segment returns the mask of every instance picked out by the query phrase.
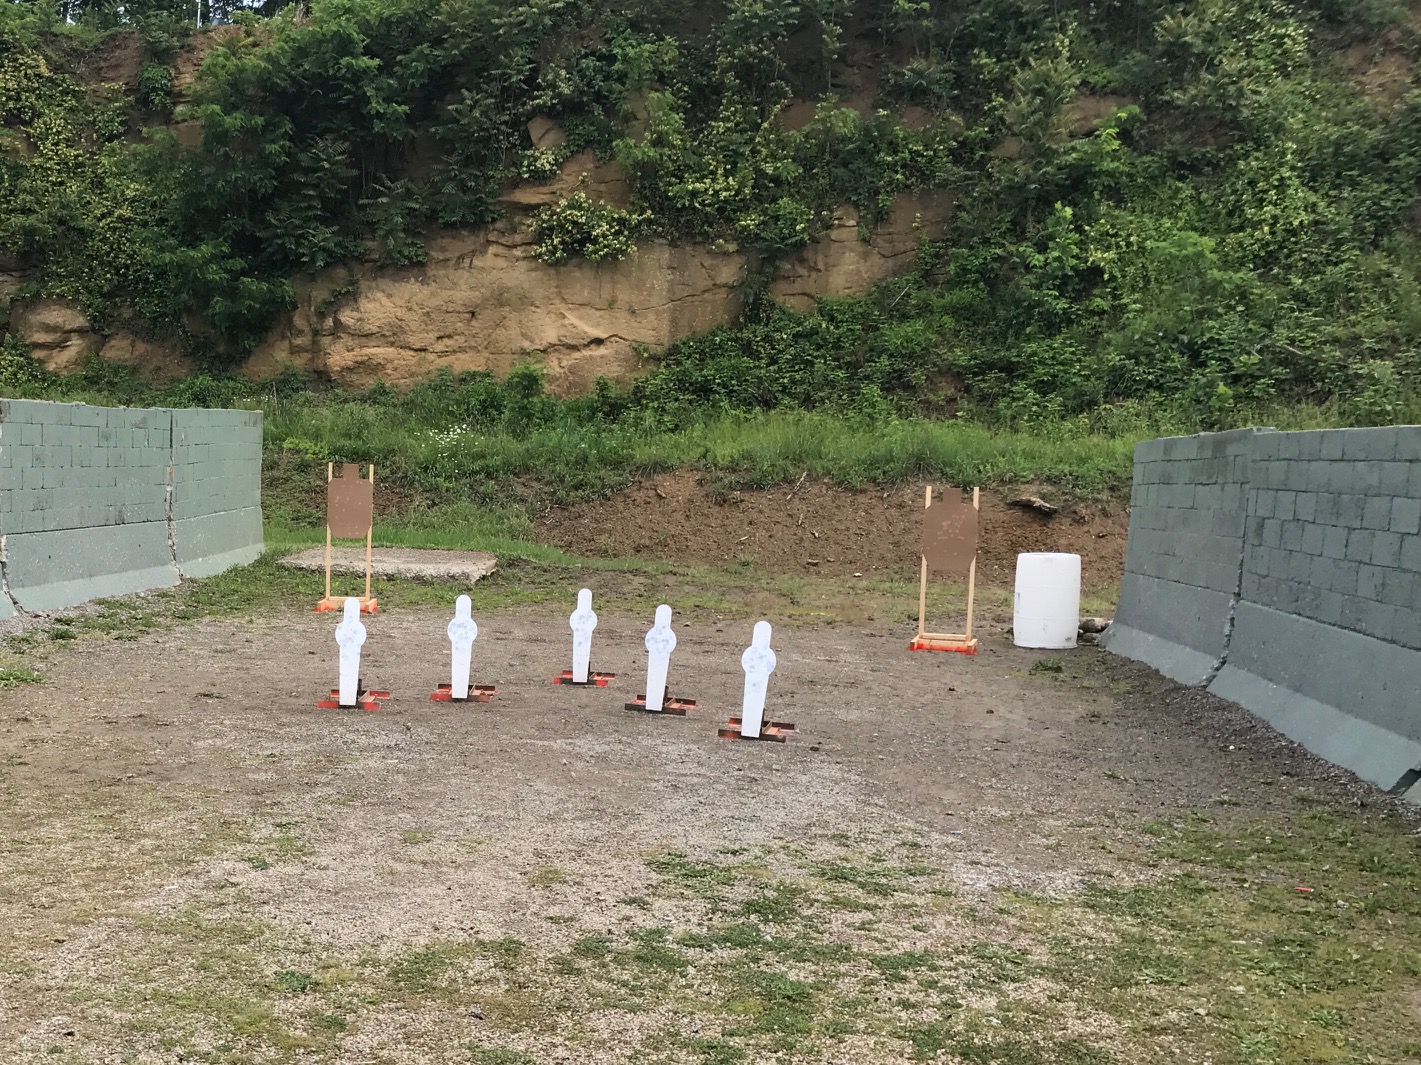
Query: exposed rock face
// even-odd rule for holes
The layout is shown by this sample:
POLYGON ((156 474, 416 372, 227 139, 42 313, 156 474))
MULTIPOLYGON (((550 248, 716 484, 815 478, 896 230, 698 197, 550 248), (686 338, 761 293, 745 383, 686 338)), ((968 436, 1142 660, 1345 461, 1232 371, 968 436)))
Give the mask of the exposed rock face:
POLYGON ((641 361, 633 345, 665 346, 682 336, 708 329, 731 318, 740 259, 695 248, 649 243, 627 260, 595 264, 578 261, 551 268, 532 258, 530 236, 507 225, 482 232, 440 236, 429 243, 429 262, 415 271, 329 270, 299 288, 299 307, 259 348, 244 368, 251 377, 267 377, 288 366, 313 371, 345 386, 362 387, 378 381, 407 386, 441 370, 488 369, 500 374, 531 357, 543 363, 553 391, 569 395, 589 390, 599 375, 625 380, 638 372, 641 361), (332 299, 332 293, 355 285, 349 297, 332 299))
POLYGON ((911 268, 921 240, 942 238, 953 205, 945 193, 928 193, 913 195, 899 195, 888 217, 866 240, 856 210, 843 208, 829 232, 787 262, 770 288, 777 300, 804 311, 813 308, 816 298, 860 295, 876 284, 911 268))
POLYGON ((194 370, 194 364, 178 352, 175 346, 138 338, 126 333, 115 333, 105 338, 98 350, 99 357, 107 361, 130 367, 140 378, 157 383, 168 383, 188 377, 194 370))
MULTIPOLYGON (((396 386, 410 385, 439 371, 490 370, 500 375, 525 360, 544 366, 551 390, 564 396, 588 391, 599 376, 625 381, 644 369, 637 345, 661 349, 679 338, 730 322, 738 308, 735 288, 743 258, 704 247, 647 242, 629 259, 591 264, 580 260, 549 268, 533 258, 531 235, 514 220, 482 232, 442 234, 429 242, 429 262, 413 270, 331 269, 298 284, 298 308, 274 329, 243 368, 249 376, 263 379, 290 368, 313 372, 343 386, 359 388, 381 381, 396 386)), ((864 240, 855 214, 847 209, 831 232, 793 258, 771 287, 775 295, 795 307, 811 308, 815 297, 854 295, 911 266, 920 238, 940 236, 951 206, 945 195, 902 196, 886 222, 864 240)))
MULTIPOLYGON (((508 190, 499 199, 500 203, 516 208, 531 208, 558 203, 575 191, 582 191, 592 198, 619 208, 626 208, 630 201, 630 186, 624 169, 614 161, 599 163, 592 151, 586 150, 565 160, 557 177, 543 185, 521 185, 508 190)), ((542 136, 546 139, 552 135, 544 132, 542 136)))
POLYGON ((76 308, 56 300, 41 300, 12 310, 11 328, 30 348, 36 360, 48 370, 61 374, 72 373, 80 369, 87 358, 98 350, 101 338, 93 331, 87 318, 76 308))
MULTIPOLYGON (((489 370, 501 375, 524 360, 543 365, 551 391, 563 396, 585 393, 600 375, 626 382, 647 368, 638 347, 657 349, 732 320, 738 308, 737 284, 745 258, 702 246, 645 242, 626 260, 546 266, 535 259, 527 223, 516 217, 479 232, 447 232, 430 239, 428 261, 418 268, 380 269, 366 265, 335 267, 296 282, 298 305, 268 335, 242 368, 257 380, 293 367, 346 387, 361 388, 377 382, 407 387, 440 371, 489 370)), ((853 295, 911 267, 920 239, 941 236, 952 205, 945 194, 902 195, 889 216, 872 234, 863 229, 854 210, 845 208, 829 232, 788 260, 771 286, 774 295, 791 306, 808 310, 816 298, 853 295)), ((15 308, 11 326, 48 370, 73 373, 92 355, 133 367, 142 377, 162 381, 180 378, 192 370, 174 347, 120 333, 101 337, 78 309, 59 301, 45 300, 15 308)), ((578 186, 608 202, 627 202, 626 177, 615 164, 599 164, 588 154, 569 159, 561 174, 546 186, 517 189, 506 200, 514 211, 560 200, 578 186)))

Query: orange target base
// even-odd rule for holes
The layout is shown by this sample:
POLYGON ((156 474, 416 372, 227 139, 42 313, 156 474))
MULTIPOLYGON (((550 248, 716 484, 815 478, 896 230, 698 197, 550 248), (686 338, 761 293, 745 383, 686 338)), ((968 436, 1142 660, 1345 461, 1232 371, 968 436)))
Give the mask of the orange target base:
POLYGON ((489 703, 499 692, 495 686, 489 685, 470 685, 467 698, 460 700, 452 697, 452 686, 448 684, 440 684, 438 688, 430 697, 431 701, 456 703, 489 703))
POLYGON ((344 609, 345 598, 358 598, 360 602, 360 613, 365 614, 376 614, 378 610, 378 599, 371 597, 342 597, 333 596, 322 598, 314 608, 314 612, 326 612, 339 611, 344 609))
POLYGON ((759 736, 746 736, 740 731, 742 722, 741 717, 731 717, 726 725, 718 730, 719 738, 742 740, 774 742, 784 743, 791 737, 799 734, 794 723, 785 722, 763 721, 759 736))
POLYGON ((907 647, 911 651, 933 651, 952 652, 975 656, 978 652, 978 640, 957 634, 939 634, 923 633, 914 638, 907 647))
POLYGON ((587 682, 579 682, 575 681, 571 670, 565 670, 558 676, 553 678, 552 683, 556 685, 570 685, 582 687, 606 687, 614 680, 616 675, 611 673, 601 673, 589 671, 587 682))
POLYGON ((339 700, 340 693, 338 689, 331 689, 328 698, 317 701, 316 705, 318 709, 332 710, 347 709, 358 709, 366 711, 378 711, 384 709, 379 703, 392 697, 389 691, 370 690, 359 688, 355 704, 350 706, 343 706, 339 700))
POLYGON ((666 696, 659 710, 647 708, 644 694, 639 694, 635 699, 628 701, 624 704, 624 710, 653 714, 662 714, 670 716, 686 716, 688 711, 696 709, 698 705, 697 701, 693 699, 678 698, 666 696))

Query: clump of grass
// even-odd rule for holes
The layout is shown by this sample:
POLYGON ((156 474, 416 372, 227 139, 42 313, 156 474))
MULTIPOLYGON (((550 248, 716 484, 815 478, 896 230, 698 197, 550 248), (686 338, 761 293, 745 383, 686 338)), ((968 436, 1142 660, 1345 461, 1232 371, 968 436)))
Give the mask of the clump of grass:
POLYGON ((42 675, 29 668, 5 667, 0 669, 0 689, 13 689, 22 684, 35 684, 44 682, 42 675))

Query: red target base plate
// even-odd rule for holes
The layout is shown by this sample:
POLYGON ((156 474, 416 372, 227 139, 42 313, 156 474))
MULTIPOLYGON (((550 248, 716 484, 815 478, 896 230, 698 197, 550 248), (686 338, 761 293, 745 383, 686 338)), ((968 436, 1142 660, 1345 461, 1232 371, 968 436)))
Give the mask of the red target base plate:
POLYGON ((391 692, 384 691, 360 689, 357 695, 356 703, 352 705, 342 705, 339 700, 340 694, 339 689, 332 689, 328 697, 317 701, 316 708, 325 710, 356 709, 368 711, 378 711, 384 709, 380 702, 391 698, 391 692))
POLYGON ((587 682, 579 682, 572 680, 572 670, 564 670, 560 675, 552 679, 552 683, 556 685, 569 685, 583 687, 605 687, 609 685, 616 675, 611 673, 605 673, 589 672, 587 682))
POLYGON ((697 708, 698 704, 696 700, 668 697, 664 700, 660 710, 652 710, 647 707, 645 701, 645 695, 641 694, 634 699, 623 704, 626 710, 652 714, 664 714, 674 716, 686 716, 687 712, 697 708))
POLYGON ((430 695, 431 701, 458 703, 487 703, 500 692, 493 685, 470 685, 468 697, 462 700, 452 698, 452 686, 448 684, 440 684, 438 689, 430 695))
POLYGON ((726 725, 717 731, 720 738, 784 743, 790 738, 798 735, 796 727, 793 723, 768 721, 762 721, 760 736, 744 736, 740 730, 742 722, 741 717, 731 717, 726 725))

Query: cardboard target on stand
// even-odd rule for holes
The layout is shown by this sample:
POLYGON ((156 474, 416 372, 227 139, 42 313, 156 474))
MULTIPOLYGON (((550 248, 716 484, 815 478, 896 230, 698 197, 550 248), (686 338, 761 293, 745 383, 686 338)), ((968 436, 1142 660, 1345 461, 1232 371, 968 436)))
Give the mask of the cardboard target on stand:
POLYGON ((378 609, 378 602, 371 594, 373 527, 373 491, 375 480, 375 467, 370 463, 367 477, 361 478, 359 463, 343 463, 337 472, 335 465, 328 462, 327 481, 327 519, 325 561, 325 594, 314 609, 318 612, 342 609, 346 597, 333 597, 331 591, 332 539, 365 539, 365 593, 359 600, 361 613, 374 614, 378 609))
POLYGON ((926 486, 921 555, 918 633, 909 646, 910 650, 937 650, 977 654, 977 640, 972 636, 980 499, 979 489, 973 487, 970 505, 965 501, 960 491, 951 487, 945 489, 936 505, 933 500, 933 487, 926 486), (964 633, 932 633, 926 631, 926 591, 929 571, 967 577, 968 584, 964 633))

